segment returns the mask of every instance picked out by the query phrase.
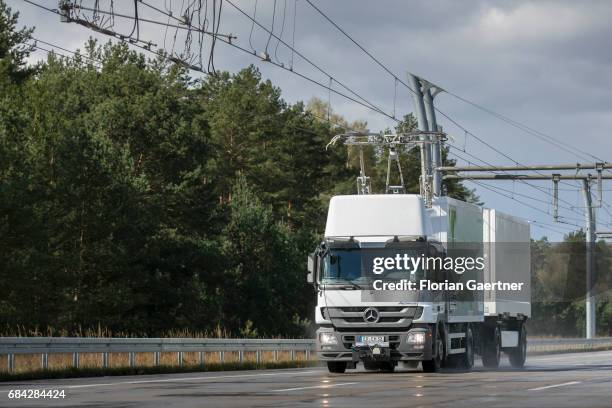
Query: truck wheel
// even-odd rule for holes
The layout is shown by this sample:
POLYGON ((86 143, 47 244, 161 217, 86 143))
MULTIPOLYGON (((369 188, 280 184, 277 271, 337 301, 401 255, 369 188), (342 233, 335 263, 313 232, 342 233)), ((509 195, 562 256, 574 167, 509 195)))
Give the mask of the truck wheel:
POLYGON ((517 368, 523 368, 525 364, 527 351, 527 347, 526 332, 525 325, 521 324, 519 335, 519 342, 518 347, 512 349, 508 354, 509 360, 512 367, 517 368))
POLYGON ((474 346, 472 329, 469 323, 466 330, 466 334, 464 342, 465 353, 457 355, 457 368, 470 371, 472 369, 474 364, 474 346))
POLYGON ((346 369, 346 362, 338 361, 329 361, 328 363, 327 361, 328 371, 331 373, 344 373, 346 369))
POLYGON ((492 368, 494 369, 499 367, 501 356, 501 336, 499 327, 496 326, 494 329, 488 330, 483 341, 482 364, 487 368, 492 368))
POLYGON ((423 372, 430 373, 436 372, 440 370, 443 358, 444 350, 443 340, 440 335, 436 336, 435 348, 433 351, 435 355, 431 360, 422 361, 423 372))
POLYGON ((392 373, 395 369, 395 364, 392 362, 382 362, 380 366, 381 371, 392 373))

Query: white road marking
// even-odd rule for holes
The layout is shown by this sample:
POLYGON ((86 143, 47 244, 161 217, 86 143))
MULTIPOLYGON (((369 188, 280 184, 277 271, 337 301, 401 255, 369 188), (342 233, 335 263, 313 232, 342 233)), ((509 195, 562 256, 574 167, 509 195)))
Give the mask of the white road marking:
POLYGON ((582 382, 578 381, 571 381, 573 382, 569 382, 558 384, 540 387, 528 389, 530 391, 537 391, 547 389, 560 387, 579 384, 582 382))
POLYGON ((341 386, 358 384, 358 382, 350 382, 348 383, 326 384, 314 386, 301 387, 291 388, 272 390, 274 392, 284 392, 301 390, 312 389, 325 388, 329 388, 341 386))
MULTIPOLYGON (((178 378, 159 379, 147 380, 137 380, 117 382, 107 383, 100 383, 60 386, 46 386, 42 384, 28 384, 25 389, 37 388, 44 389, 77 389, 82 388, 105 387, 121 385, 149 384, 152 383, 167 383, 189 381, 197 381, 219 379, 254 377, 275 376, 284 375, 282 376, 301 375, 317 373, 320 373, 324 370, 310 371, 277 372, 271 373, 245 374, 240 374, 216 376, 186 377, 178 378)), ((11 390, 6 390, 4 391, 0 391, 0 393, 7 393, 11 390)), ((10 388, 14 390, 18 388, 10 388)))
POLYGON ((528 361, 570 361, 592 359, 596 359, 598 360, 602 358, 612 358, 612 354, 600 355, 588 355, 587 353, 583 353, 579 355, 572 354, 567 356, 557 355, 553 356, 537 357, 527 357, 528 361))

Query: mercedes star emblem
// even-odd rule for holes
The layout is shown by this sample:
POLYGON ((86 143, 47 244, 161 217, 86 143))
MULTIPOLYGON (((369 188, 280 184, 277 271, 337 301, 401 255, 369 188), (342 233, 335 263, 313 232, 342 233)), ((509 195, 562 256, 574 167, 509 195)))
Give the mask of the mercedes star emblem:
POLYGON ((363 318, 365 322, 370 323, 377 323, 379 319, 379 313, 377 309, 375 308, 367 308, 363 313, 363 318))

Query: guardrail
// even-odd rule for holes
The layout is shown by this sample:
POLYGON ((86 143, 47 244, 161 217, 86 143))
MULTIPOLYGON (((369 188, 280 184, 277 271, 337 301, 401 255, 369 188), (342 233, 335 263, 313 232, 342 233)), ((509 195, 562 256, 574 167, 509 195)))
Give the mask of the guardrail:
POLYGON ((597 338, 593 339, 575 338, 546 339, 528 338, 528 352, 535 353, 544 352, 542 353, 584 351, 591 351, 608 349, 612 349, 612 338, 605 337, 607 338, 597 338))
MULTIPOLYGON (((260 363, 263 352, 272 352, 274 362, 279 360, 279 352, 288 352, 290 360, 296 360, 296 353, 303 353, 306 360, 310 359, 315 347, 315 340, 309 339, 208 339, 186 338, 72 338, 50 337, 0 337, 0 356, 5 355, 8 372, 15 371, 15 354, 41 354, 41 368, 48 368, 48 354, 65 353, 72 354, 72 367, 79 367, 80 354, 95 353, 101 354, 101 366, 105 368, 109 367, 109 353, 126 353, 128 357, 128 365, 132 367, 136 366, 136 353, 154 353, 153 364, 160 365, 161 353, 176 353, 177 365, 183 365, 183 353, 198 353, 197 363, 204 365, 206 353, 218 353, 218 362, 225 363, 225 352, 238 353, 238 363, 244 362, 245 353, 255 353, 255 362, 260 363)), ((586 351, 612 349, 612 338, 582 339, 543 339, 529 338, 528 343, 528 352, 535 353, 586 351)))
POLYGON ((176 353, 177 365, 183 365, 183 353, 198 353, 197 362, 201 365, 206 364, 205 357, 207 353, 218 353, 218 363, 226 363, 225 353, 229 352, 238 353, 237 359, 240 364, 245 360, 245 353, 254 353, 256 363, 261 362, 263 352, 272 352, 272 361, 279 361, 279 352, 288 352, 290 360, 296 360, 296 353, 303 353, 305 359, 309 361, 316 342, 310 339, 208 339, 186 338, 74 338, 52 337, 5 337, 0 339, 0 356, 7 355, 6 361, 8 371, 12 373, 15 369, 15 354, 41 354, 41 368, 48 369, 49 354, 72 353, 72 366, 78 368, 81 354, 88 353, 101 354, 101 367, 109 368, 109 353, 128 353, 128 365, 132 367, 136 366, 136 353, 153 353, 153 365, 160 365, 161 359, 161 353, 176 353))

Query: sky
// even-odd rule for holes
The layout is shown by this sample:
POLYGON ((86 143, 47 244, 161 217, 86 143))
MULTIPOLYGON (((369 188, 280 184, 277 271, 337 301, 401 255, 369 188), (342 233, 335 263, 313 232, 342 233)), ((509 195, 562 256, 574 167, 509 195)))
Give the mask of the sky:
MULTIPOLYGON (((409 71, 449 91, 436 96, 436 106, 462 127, 439 115, 438 120, 454 146, 453 153, 470 160, 471 164, 559 164, 596 161, 585 153, 612 162, 612 47, 611 1, 574 1, 380 0, 310 0, 315 5, 404 82, 409 71), (467 99, 580 150, 562 149, 508 123, 453 96, 467 99), (478 137, 501 153, 479 142, 478 137)), ((346 94, 343 84, 386 113, 400 117, 413 110, 413 101, 408 91, 325 19, 305 0, 225 0, 218 32, 236 35, 235 43, 258 54, 267 49, 271 59, 346 94), (232 3, 270 30, 274 19, 273 33, 323 70, 325 74, 310 65, 292 52, 238 11, 232 3)), ((584 204, 577 182, 570 181, 560 185, 560 214, 565 224, 554 223, 552 215, 552 181, 529 182, 493 181, 484 186, 466 182, 487 206, 532 221, 532 236, 560 240, 565 233, 584 225, 584 204)), ((393 126, 393 120, 264 61, 256 56, 217 42, 214 61, 216 69, 236 72, 252 63, 282 91, 283 98, 290 103, 317 97, 330 102, 333 110, 350 121, 365 120, 370 130, 376 132, 393 126)), ((35 37, 71 50, 80 49, 90 36, 105 42, 110 38, 74 23, 61 23, 58 16, 19 0, 8 0, 9 6, 21 13, 20 25, 36 26, 35 37)), ((182 52, 185 32, 180 29, 175 42, 173 28, 167 31, 163 26, 142 22, 139 27, 141 39, 151 41, 169 51, 182 52)), ((597 210, 598 230, 612 230, 612 208, 607 203, 612 195, 612 183, 604 180, 603 207, 597 210)), ((173 15, 182 15, 182 7, 194 0, 146 0, 150 5, 173 10, 173 15)), ((139 17, 167 23, 168 17, 140 4, 139 17)), ((115 1, 115 13, 134 15, 133 1, 115 1)), ((130 33, 132 20, 115 17, 114 31, 130 33)), ((56 0, 32 0, 51 8, 57 7, 56 0)), ((46 52, 38 51, 31 56, 32 62, 46 57, 46 52)), ((204 46, 204 66, 207 61, 209 43, 206 39, 204 46)), ((100 0, 101 9, 109 10, 110 0, 100 0)), ((81 0, 82 7, 92 7, 95 0, 81 0)), ((209 0, 209 23, 213 0, 209 0)), ((91 12, 83 10, 83 16, 91 16, 91 12)))

